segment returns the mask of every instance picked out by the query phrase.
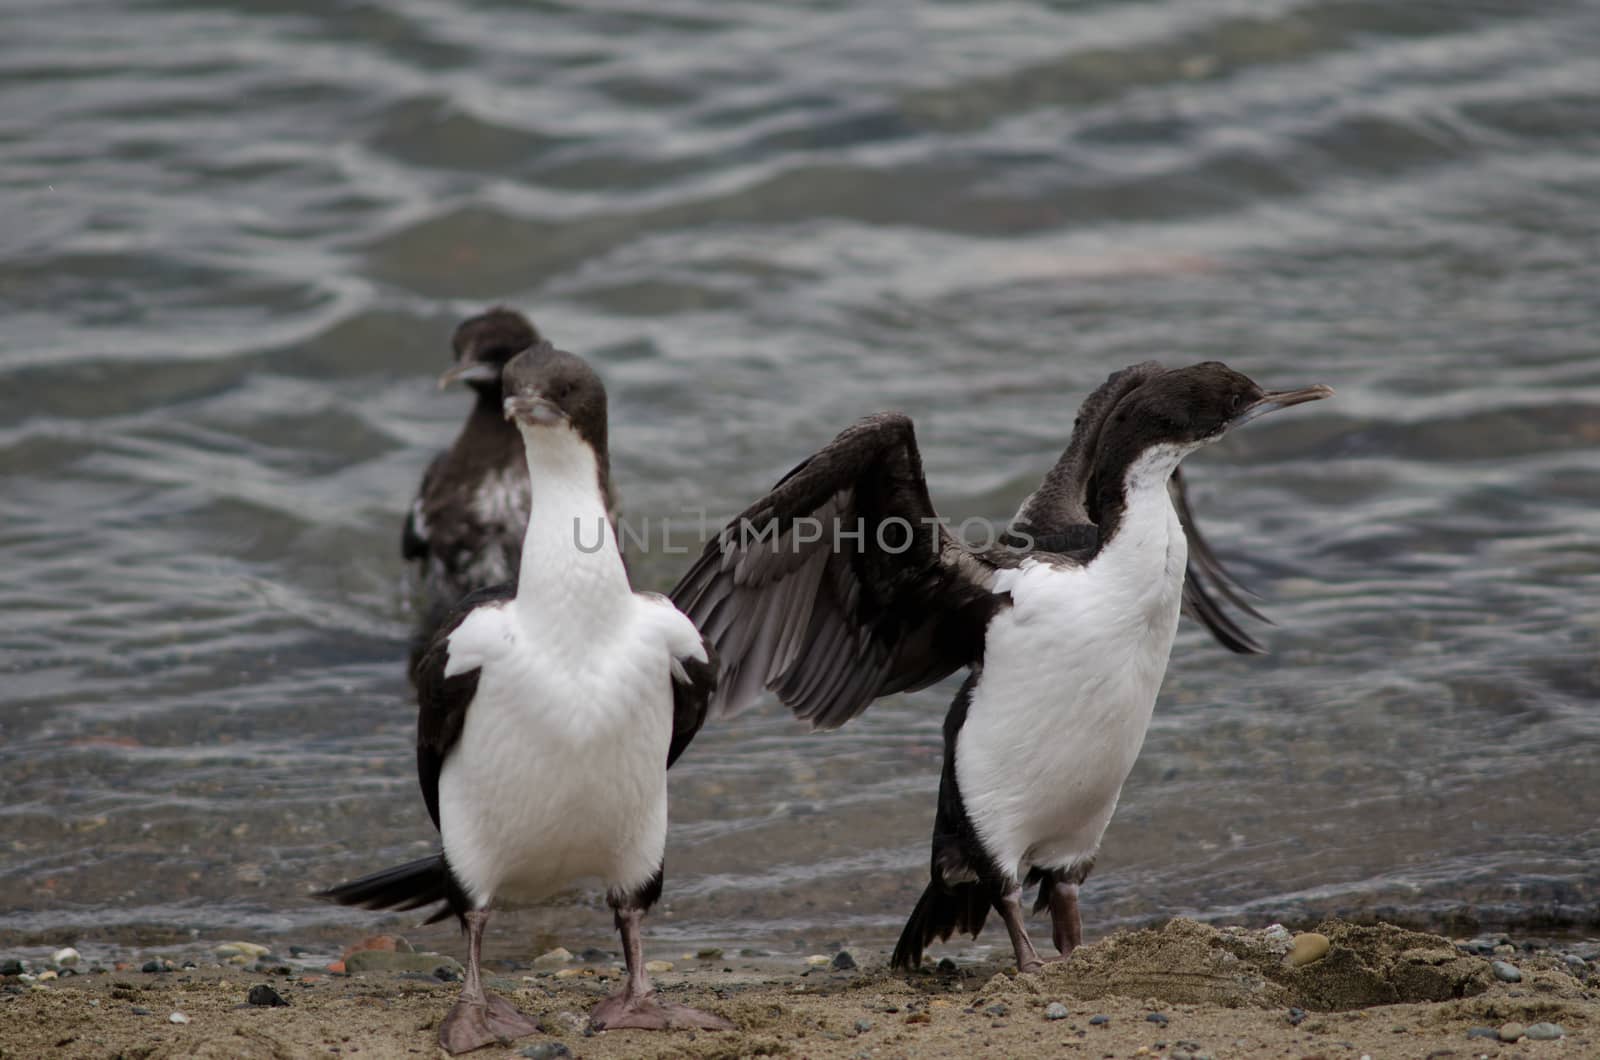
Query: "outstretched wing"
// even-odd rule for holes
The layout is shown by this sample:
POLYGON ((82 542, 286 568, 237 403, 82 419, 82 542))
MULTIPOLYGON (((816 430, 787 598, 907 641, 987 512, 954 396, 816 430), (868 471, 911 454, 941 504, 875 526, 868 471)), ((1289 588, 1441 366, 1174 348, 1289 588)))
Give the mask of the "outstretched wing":
POLYGON ((461 736, 469 708, 477 691, 481 671, 478 667, 446 677, 450 637, 476 608, 510 601, 515 595, 515 586, 506 584, 480 590, 465 597, 437 631, 413 671, 418 700, 417 759, 419 782, 429 814, 437 829, 439 825, 439 778, 445 760, 461 736))
POLYGON ((833 728, 851 719, 878 696, 923 687, 973 661, 981 648, 981 628, 1000 600, 986 588, 993 569, 982 556, 965 550, 941 527, 928 495, 911 422, 904 414, 880 413, 858 422, 801 464, 715 536, 670 595, 674 603, 696 623, 719 658, 720 683, 711 701, 722 712, 740 710, 767 688, 815 728, 833 728))
POLYGON ((1249 591, 1235 579, 1212 550, 1199 529, 1188 500, 1185 482, 1180 469, 1173 474, 1168 489, 1188 540, 1189 548, 1183 592, 1184 611, 1203 623, 1217 641, 1230 651, 1242 654, 1264 654, 1266 649, 1237 622, 1217 598, 1220 597, 1253 619, 1270 624, 1269 620, 1243 597, 1249 591))

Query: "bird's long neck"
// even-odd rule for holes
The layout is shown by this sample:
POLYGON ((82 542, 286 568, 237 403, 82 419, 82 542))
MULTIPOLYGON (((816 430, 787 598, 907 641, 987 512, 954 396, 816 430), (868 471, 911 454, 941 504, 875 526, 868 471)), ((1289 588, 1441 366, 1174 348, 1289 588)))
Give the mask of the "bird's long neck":
POLYGON ((1111 547, 1124 529, 1134 523, 1165 525, 1172 508, 1168 487, 1173 473, 1181 461, 1194 447, 1168 443, 1160 443, 1143 447, 1115 446, 1104 448, 1089 481, 1087 495, 1089 513, 1099 530, 1099 548, 1103 551, 1111 547))
POLYGON ((579 612, 602 622, 608 609, 631 597, 631 588, 609 517, 605 482, 606 456, 567 426, 522 428, 530 478, 531 498, 530 518, 523 548, 517 596, 518 612, 545 627, 551 623, 579 633, 579 612))

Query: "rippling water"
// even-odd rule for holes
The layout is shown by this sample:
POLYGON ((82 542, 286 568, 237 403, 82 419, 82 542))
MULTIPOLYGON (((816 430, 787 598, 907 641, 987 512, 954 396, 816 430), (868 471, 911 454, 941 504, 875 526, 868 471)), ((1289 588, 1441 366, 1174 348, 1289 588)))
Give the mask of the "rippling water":
MULTIPOLYGON (((1186 625, 1148 741, 1085 896, 1090 934, 1174 912, 1263 921, 1353 910, 1432 924, 1594 930, 1600 910, 1600 15, 1592 3, 1412 2, 791 3, 230 2, 16 2, 0 45, 0 514, 0 943, 155 942, 246 933, 332 938, 365 916, 308 901, 307 890, 432 848, 412 769, 403 644, 410 619, 398 524, 427 458, 455 432, 467 399, 433 390, 453 322, 497 300, 526 309, 559 343, 593 358, 613 394, 615 476, 634 519, 730 514, 856 415, 891 406, 916 416, 936 501, 947 515, 1007 517, 1063 445, 1078 400, 1116 366, 1222 358, 1270 385, 1334 384, 1339 399, 1267 422, 1190 461, 1195 503, 1221 552, 1269 602, 1272 656, 1233 658, 1186 625)), ((839 734, 809 736, 775 704, 707 731, 675 771, 667 898, 652 938, 778 947, 889 942, 924 881, 946 687, 883 702, 839 734)), ((525 955, 528 934, 605 945, 610 922, 595 894, 518 915, 496 944, 525 955)), ((686 561, 657 551, 636 562, 641 581, 664 589, 686 561)))

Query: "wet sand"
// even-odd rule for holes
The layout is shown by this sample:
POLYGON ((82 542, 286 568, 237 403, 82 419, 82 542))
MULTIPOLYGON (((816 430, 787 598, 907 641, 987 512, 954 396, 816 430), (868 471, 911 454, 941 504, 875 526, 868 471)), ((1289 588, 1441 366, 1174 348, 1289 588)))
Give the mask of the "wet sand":
MULTIPOLYGON (((547 1033, 472 1054, 484 1058, 512 1056, 545 1044, 543 1055, 590 1057, 943 1057, 1064 1055, 1090 1057, 1359 1057, 1600 1056, 1600 969, 1566 962, 1553 951, 1508 956, 1523 975, 1517 984, 1496 980, 1488 958, 1466 954, 1448 939, 1386 926, 1364 927, 1332 920, 1317 928, 1332 944, 1323 958, 1299 968, 1286 964, 1287 932, 1215 928, 1177 919, 1158 929, 1119 933, 1081 949, 1070 962, 1030 976, 1013 975, 994 962, 899 976, 885 971, 886 954, 856 953, 860 970, 809 969, 797 961, 690 959, 655 977, 664 995, 721 1013, 737 1025, 735 1032, 586 1032, 587 1011, 617 983, 610 961, 526 974, 490 975, 491 986, 540 1019, 547 1033), (1542 1022, 1558 1024, 1566 1037, 1506 1044, 1468 1031, 1542 1022)), ((0 1057, 181 1057, 442 1056, 434 1036, 459 987, 424 971, 338 974, 256 970, 216 963, 161 973, 117 969, 47 980, 7 977, 0 998, 0 1057), (279 1007, 252 1006, 246 997, 259 984, 270 984, 289 1004, 279 1007)))

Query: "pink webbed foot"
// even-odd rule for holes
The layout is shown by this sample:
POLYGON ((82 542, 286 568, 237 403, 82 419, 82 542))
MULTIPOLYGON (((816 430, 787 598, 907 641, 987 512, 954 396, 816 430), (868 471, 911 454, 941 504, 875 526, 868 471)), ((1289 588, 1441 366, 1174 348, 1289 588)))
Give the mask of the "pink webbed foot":
POLYGON ((509 1001, 491 994, 481 1003, 458 1001, 439 1027, 439 1043, 448 1053, 455 1055, 495 1044, 502 1044, 535 1033, 538 1029, 537 1022, 516 1009, 509 1001))
POLYGON ((591 1015, 591 1023, 595 1030, 628 1029, 663 1030, 677 1029, 734 1030, 734 1024, 719 1016, 676 1003, 659 999, 653 991, 642 996, 631 997, 624 991, 607 998, 598 1005, 591 1015))

